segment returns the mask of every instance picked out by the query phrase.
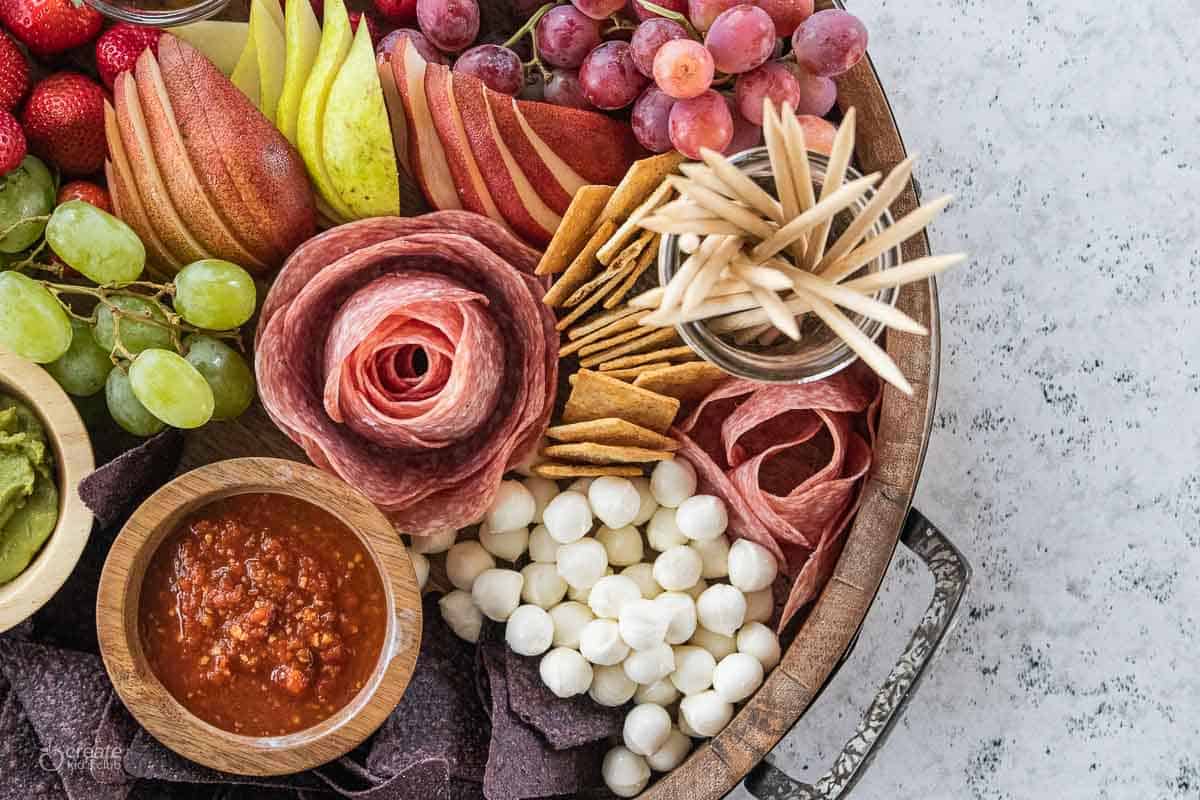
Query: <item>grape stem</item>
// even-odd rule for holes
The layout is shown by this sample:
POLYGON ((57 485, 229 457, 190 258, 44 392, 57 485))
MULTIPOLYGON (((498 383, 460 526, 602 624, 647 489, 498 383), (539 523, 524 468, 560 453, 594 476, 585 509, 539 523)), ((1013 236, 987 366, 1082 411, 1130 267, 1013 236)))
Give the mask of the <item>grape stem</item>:
POLYGON ((38 216, 26 217, 21 219, 4 229, 0 234, 0 239, 6 238, 10 234, 23 225, 33 222, 48 222, 50 215, 42 215, 38 216))
POLYGON ((635 1, 645 9, 655 14, 671 20, 675 21, 683 26, 691 38, 702 42, 703 38, 687 17, 686 15, 680 13, 666 8, 648 0, 637 0, 635 1))
POLYGON ((503 47, 510 48, 528 33, 530 37, 532 58, 521 65, 526 69, 536 67, 540 72, 545 83, 550 77, 550 72, 541 61, 537 43, 536 26, 542 17, 558 3, 552 2, 545 4, 536 10, 532 16, 507 40, 503 43, 503 47))

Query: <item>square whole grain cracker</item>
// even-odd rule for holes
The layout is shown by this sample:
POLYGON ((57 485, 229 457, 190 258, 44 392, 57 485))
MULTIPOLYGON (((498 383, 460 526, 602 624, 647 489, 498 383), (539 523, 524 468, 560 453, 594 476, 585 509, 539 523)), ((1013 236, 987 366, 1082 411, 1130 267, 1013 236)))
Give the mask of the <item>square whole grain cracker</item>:
MULTIPOLYGON (((654 362, 624 369, 606 371, 602 374, 624 381, 632 382, 637 377, 645 372, 672 366, 670 362, 662 361, 664 362, 654 362)), ((567 378, 570 385, 574 386, 577 380, 577 373, 573 373, 567 378)))
POLYGON ((603 185, 587 185, 580 188, 575 194, 536 269, 536 275, 550 275, 559 273, 566 269, 589 238, 595 226, 595 222, 617 187, 603 185))
POLYGON ((624 419, 664 435, 677 415, 680 404, 678 400, 638 388, 606 375, 586 369, 577 373, 577 379, 569 396, 562 415, 562 420, 565 424, 614 417, 624 419))
POLYGON ((606 363, 624 356, 642 353, 679 341, 679 336, 674 327, 669 328, 647 329, 651 332, 631 341, 610 348, 598 353, 594 353, 582 359, 580 363, 583 367, 587 368, 606 363))
POLYGON ((589 443, 663 450, 676 450, 680 444, 675 440, 623 419, 617 418, 604 418, 583 422, 553 426, 547 429, 546 434, 549 438, 560 442, 573 443, 589 443))
POLYGON ((643 467, 632 465, 613 465, 567 464, 548 462, 544 462, 533 468, 534 475, 551 479, 563 479, 585 477, 601 477, 605 476, 628 477, 639 477, 643 475, 643 467))
POLYGON ((667 175, 671 174, 686 158, 677 151, 672 150, 665 153, 637 161, 633 164, 606 203, 599 216, 600 220, 618 219, 623 220, 630 216, 663 182, 667 175))
POLYGON ((586 300, 591 294, 603 286, 611 283, 614 287, 624 282, 626 278, 637 266, 636 256, 632 255, 627 258, 623 255, 597 275, 586 282, 572 293, 560 304, 564 307, 571 308, 586 300))
POLYGON ((687 345, 677 346, 651 352, 641 353, 614 359, 601 364, 598 368, 606 374, 610 371, 621 370, 656 361, 681 362, 698 360, 699 356, 687 345))
POLYGON ((611 235, 616 228, 616 223, 612 219, 601 223, 567 267, 543 297, 543 301, 547 306, 558 307, 581 286, 598 273, 601 266, 595 259, 595 253, 611 235))
POLYGON ((604 352, 621 345, 653 335, 658 331, 653 328, 640 326, 593 341, 579 347, 579 357, 585 357, 604 352))
POLYGON ((704 361, 695 361, 644 372, 634 380, 633 385, 687 402, 699 400, 705 397, 730 376, 718 367, 704 361))
POLYGON ((560 346, 559 353, 560 357, 565 357, 592 343, 607 337, 637 329, 641 318, 650 312, 643 311, 617 320, 586 335, 575 338, 569 342, 560 346))
POLYGON ((643 312, 648 309, 634 308, 626 306, 606 312, 602 312, 575 326, 567 331, 568 338, 573 341, 597 332, 623 319, 643 312))
POLYGON ((579 463, 608 465, 657 462, 672 459, 674 454, 667 450, 654 450, 645 448, 588 443, 571 443, 547 446, 542 453, 550 458, 579 463))

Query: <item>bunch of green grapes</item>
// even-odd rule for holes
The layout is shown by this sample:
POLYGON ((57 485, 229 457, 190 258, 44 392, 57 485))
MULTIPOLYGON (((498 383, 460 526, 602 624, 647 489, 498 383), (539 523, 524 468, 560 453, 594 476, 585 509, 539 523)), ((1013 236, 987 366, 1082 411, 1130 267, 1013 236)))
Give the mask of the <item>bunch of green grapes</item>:
MULTIPOLYGON (((241 354, 229 342, 238 342, 238 328, 252 317, 256 304, 256 288, 250 275, 238 265, 218 259, 200 260, 184 267, 170 284, 139 280, 145 266, 145 248, 135 232, 121 220, 85 202, 73 199, 56 207, 48 217, 23 217, 17 225, 39 227, 33 237, 22 236, 24 249, 43 235, 45 240, 30 257, 0 272, 0 343, 25 358, 43 364, 68 393, 84 398, 104 391, 108 412, 121 427, 137 436, 152 436, 164 427, 191 428, 240 415, 254 399, 253 373, 241 354), (34 260, 45 245, 64 264, 96 285, 38 280, 23 271, 53 271, 56 267, 34 260), (89 314, 80 314, 65 298, 92 297, 96 303, 89 314)), ((0 245, 14 232, 0 230, 0 245)))

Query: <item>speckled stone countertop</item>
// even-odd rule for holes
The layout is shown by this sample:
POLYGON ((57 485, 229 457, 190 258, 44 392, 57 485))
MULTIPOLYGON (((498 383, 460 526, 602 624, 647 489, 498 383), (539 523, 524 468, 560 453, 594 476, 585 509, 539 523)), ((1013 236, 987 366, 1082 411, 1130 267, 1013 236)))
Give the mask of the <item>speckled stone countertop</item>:
MULTIPOLYGON (((916 504, 963 549, 976 570, 961 622, 853 798, 1138 798, 1200 798, 1200 635, 1200 208, 1200 1, 1182 0, 1135 4, 1077 0, 1013 3, 990 0, 849 0, 870 30, 870 50, 910 150, 924 155, 916 172, 927 198, 949 190, 958 200, 930 232, 935 251, 970 250, 971 265, 941 282, 944 345, 936 425, 916 504)), ((892 664, 928 601, 931 583, 920 564, 900 553, 853 657, 771 760, 809 781, 822 774, 892 664)))

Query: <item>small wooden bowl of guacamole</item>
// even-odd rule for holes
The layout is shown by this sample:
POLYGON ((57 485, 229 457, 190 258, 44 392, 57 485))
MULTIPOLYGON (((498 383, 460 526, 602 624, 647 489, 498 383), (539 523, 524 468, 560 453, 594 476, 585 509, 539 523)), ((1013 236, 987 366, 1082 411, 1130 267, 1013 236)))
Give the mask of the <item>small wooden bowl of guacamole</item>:
POLYGON ((0 632, 10 629, 33 614, 57 592, 77 564, 92 528, 92 514, 78 497, 78 482, 95 468, 89 436, 70 398, 41 367, 0 348, 0 632))

